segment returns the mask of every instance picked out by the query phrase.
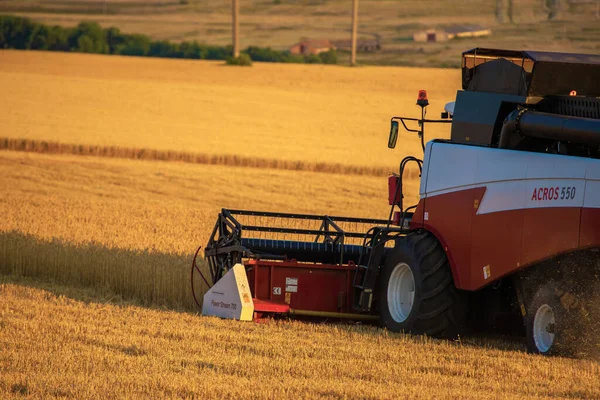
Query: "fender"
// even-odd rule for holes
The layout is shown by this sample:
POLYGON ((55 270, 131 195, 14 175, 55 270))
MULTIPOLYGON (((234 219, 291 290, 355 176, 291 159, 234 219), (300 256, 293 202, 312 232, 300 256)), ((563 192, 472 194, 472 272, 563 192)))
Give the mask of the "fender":
POLYGON ((484 186, 435 196, 421 198, 411 222, 411 229, 423 229, 435 236, 445 250, 450 265, 455 286, 460 289, 469 289, 472 243, 472 223, 477 211, 475 205, 479 205, 486 191, 484 186))

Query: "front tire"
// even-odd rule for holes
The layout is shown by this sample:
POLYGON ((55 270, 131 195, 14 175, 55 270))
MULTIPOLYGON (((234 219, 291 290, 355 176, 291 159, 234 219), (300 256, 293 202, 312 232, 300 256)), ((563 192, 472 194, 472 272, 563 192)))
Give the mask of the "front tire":
POLYGON ((381 325, 391 331, 428 335, 433 337, 454 338, 464 329, 466 317, 466 306, 463 293, 456 289, 446 254, 437 239, 429 233, 411 233, 402 240, 387 258, 380 277, 381 282, 379 299, 380 317, 381 325))

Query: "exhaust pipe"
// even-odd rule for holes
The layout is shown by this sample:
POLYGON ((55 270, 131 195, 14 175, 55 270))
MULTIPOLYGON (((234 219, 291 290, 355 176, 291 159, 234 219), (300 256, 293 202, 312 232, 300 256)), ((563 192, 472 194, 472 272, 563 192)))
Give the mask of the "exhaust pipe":
POLYGON ((509 148, 511 136, 515 133, 528 137, 558 141, 589 144, 590 145, 600 145, 600 120, 596 119, 566 116, 535 111, 526 108, 519 110, 515 110, 509 114, 504 123, 500 135, 499 148, 509 148))

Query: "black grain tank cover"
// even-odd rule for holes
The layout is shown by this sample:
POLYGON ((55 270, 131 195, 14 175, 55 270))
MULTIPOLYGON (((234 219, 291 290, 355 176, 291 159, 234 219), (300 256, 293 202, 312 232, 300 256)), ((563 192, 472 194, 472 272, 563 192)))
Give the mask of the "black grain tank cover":
POLYGON ((518 105, 540 105, 540 111, 549 112, 566 110, 568 116, 594 118, 595 97, 600 96, 600 55, 556 53, 532 51, 502 50, 477 48, 463 53, 462 64, 462 89, 457 95, 452 124, 451 138, 452 142, 496 147, 498 143, 503 121, 518 105), (578 96, 569 96, 573 90, 578 96))
POLYGON ((497 93, 520 96, 533 97, 541 97, 549 95, 568 95, 575 90, 579 96, 600 97, 600 55, 545 52, 533 51, 498 50, 492 49, 476 48, 463 53, 462 72, 462 84, 463 90, 497 93))

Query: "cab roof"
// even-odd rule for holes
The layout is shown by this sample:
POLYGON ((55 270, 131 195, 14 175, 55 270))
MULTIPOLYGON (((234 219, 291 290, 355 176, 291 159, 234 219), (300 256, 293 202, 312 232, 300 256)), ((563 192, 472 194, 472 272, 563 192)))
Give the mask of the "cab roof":
POLYGON ((463 52, 463 57, 468 56, 488 56, 496 58, 519 58, 528 59, 537 62, 570 63, 581 64, 600 65, 600 55, 569 53, 552 52, 521 50, 509 50, 482 48, 476 48, 463 52))

